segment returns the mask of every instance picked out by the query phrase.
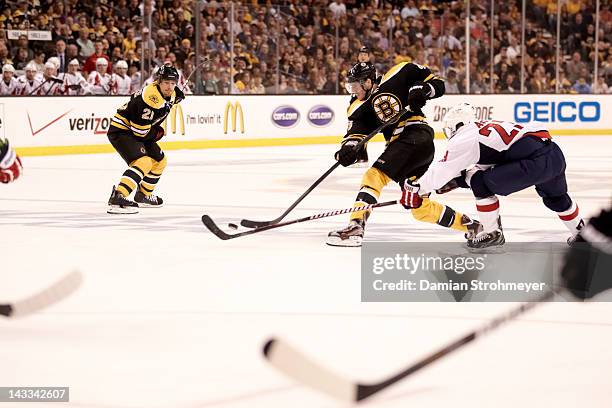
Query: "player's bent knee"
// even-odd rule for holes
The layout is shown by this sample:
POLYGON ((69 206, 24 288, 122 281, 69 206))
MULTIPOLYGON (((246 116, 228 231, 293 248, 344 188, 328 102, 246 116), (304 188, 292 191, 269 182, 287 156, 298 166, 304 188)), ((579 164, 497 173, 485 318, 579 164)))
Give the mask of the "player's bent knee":
POLYGON ((141 171, 143 175, 144 176, 148 174, 151 170, 153 166, 153 159, 147 156, 144 156, 137 159, 130 163, 130 167, 134 167, 141 171))
POLYGON ((167 163, 167 159, 165 155, 164 156, 160 161, 153 161, 153 163, 151 171, 159 175, 163 172, 166 167, 167 163))
POLYGON ((572 205, 572 201, 568 194, 564 194, 564 195, 552 197, 543 197, 543 202, 545 206, 551 210, 556 212, 560 212, 567 211, 572 205))
POLYGON ((484 171, 476 171, 471 178, 470 182, 470 186, 475 197, 479 198, 488 197, 494 194, 488 187, 485 182, 484 177, 484 171))
POLYGON ((366 186, 376 191, 380 194, 382 188, 388 184, 392 179, 382 171, 374 167, 370 167, 364 174, 362 178, 362 186, 366 186))

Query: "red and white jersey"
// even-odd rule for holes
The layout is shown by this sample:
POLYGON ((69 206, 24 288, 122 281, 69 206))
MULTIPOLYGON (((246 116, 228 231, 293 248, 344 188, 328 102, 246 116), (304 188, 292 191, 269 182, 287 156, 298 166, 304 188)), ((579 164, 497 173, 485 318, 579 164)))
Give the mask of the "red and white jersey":
POLYGON ((477 165, 485 169, 496 164, 501 152, 508 150, 513 144, 527 134, 546 139, 551 139, 545 125, 536 123, 528 124, 520 124, 509 122, 492 120, 485 122, 471 122, 461 127, 448 142, 446 154, 442 160, 432 164, 427 171, 419 180, 420 189, 418 194, 426 194, 442 187, 451 180, 460 175, 461 171, 477 165))
POLYGON ((62 83, 51 79, 47 80, 43 77, 42 82, 43 84, 39 90, 38 95, 48 96, 53 95, 63 95, 64 88, 62 83))
POLYGON ((16 95, 16 94, 18 87, 18 81, 15 77, 11 77, 7 84, 4 80, 4 78, 0 78, 0 95, 16 95))
POLYGON ((88 83, 90 84, 93 95, 111 95, 111 75, 107 73, 102 75, 96 71, 91 71, 88 78, 88 83))
POLYGON ((123 77, 117 74, 112 74, 111 83, 111 93, 114 95, 131 95, 131 78, 127 75, 123 76, 123 77))
POLYGON ((72 96, 91 94, 89 83, 85 79, 80 72, 72 73, 66 72, 68 73, 63 74, 63 78, 64 82, 63 86, 64 94, 72 96))
POLYGON ((40 95, 40 89, 39 87, 41 83, 37 77, 35 76, 33 80, 31 81, 28 80, 25 74, 17 78, 17 82, 18 80, 16 95, 40 95), (33 94, 31 93, 38 88, 38 90, 33 94))

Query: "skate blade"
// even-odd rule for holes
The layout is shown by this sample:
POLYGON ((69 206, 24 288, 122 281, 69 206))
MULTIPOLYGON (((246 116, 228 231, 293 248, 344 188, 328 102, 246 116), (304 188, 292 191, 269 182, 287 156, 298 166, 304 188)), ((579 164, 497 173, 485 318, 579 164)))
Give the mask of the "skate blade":
POLYGON ((109 206, 107 210, 108 215, 109 214, 136 214, 139 212, 138 208, 134 207, 127 207, 113 206, 109 206))
POLYGON ((506 251, 502 243, 501 245, 500 245, 481 248, 476 248, 468 247, 467 244, 465 246, 470 253, 475 254, 502 254, 506 253, 506 251))
POLYGON ((330 246, 343 247, 361 247, 363 238, 359 237, 350 237, 344 240, 339 237, 328 237, 326 244, 330 246))
POLYGON ((163 207, 163 203, 159 205, 154 205, 142 203, 138 203, 139 207, 142 208, 159 208, 163 207))
POLYGON ((365 168, 369 167, 369 162, 358 162, 353 164, 347 167, 351 168, 365 168))

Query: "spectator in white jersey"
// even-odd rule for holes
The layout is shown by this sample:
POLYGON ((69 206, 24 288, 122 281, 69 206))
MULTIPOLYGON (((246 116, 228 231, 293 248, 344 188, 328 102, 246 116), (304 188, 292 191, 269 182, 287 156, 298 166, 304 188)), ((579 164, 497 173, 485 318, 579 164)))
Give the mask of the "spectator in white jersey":
POLYGON ((104 58, 101 57, 96 60, 96 70, 89 73, 88 82, 90 84, 92 91, 93 95, 109 95, 111 92, 111 75, 107 74, 108 68, 108 61, 104 58))
POLYGON ((18 86, 16 94, 19 95, 39 95, 40 87, 41 83, 37 76, 37 67, 34 63, 30 62, 25 68, 25 74, 18 78, 18 86))
POLYGON ((15 95, 18 87, 18 82, 14 75, 15 71, 14 67, 10 64, 5 64, 2 68, 2 79, 0 82, 0 95, 6 96, 11 95, 9 96, 15 95))
POLYGON ((115 65, 115 72, 112 76, 112 95, 131 95, 131 79, 129 75, 127 75, 128 65, 126 61, 120 59, 115 65))
POLYGON ((39 91, 40 95, 63 95, 63 80, 57 77, 57 73, 58 67, 50 58, 45 65, 41 81, 42 81, 42 85, 39 91))
POLYGON ((68 64, 68 68, 67 72, 63 75, 64 85, 64 94, 73 96, 78 95, 82 95, 91 94, 90 86, 88 83, 79 71, 80 65, 79 61, 76 59, 72 59, 68 64))

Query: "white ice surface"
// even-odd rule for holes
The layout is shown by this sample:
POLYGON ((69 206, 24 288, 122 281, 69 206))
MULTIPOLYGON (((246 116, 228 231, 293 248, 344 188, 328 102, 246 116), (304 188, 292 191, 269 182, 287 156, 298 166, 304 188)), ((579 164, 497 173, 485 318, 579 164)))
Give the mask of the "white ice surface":
MULTIPOLYGON (((245 218, 266 220, 277 216, 332 164, 333 145, 299 147, 168 151, 169 164, 157 189, 168 205, 161 209, 148 209, 135 216, 112 216, 105 213, 108 196, 125 166, 115 154, 24 158, 25 173, 18 182, 0 187, 0 301, 17 300, 47 285, 75 267, 85 274, 84 286, 68 300, 30 318, 19 320, 0 319, 0 386, 71 386, 71 404, 19 404, 15 406, 130 408, 346 407, 331 399, 289 381, 264 362, 260 348, 270 335, 281 336, 341 373, 365 381, 381 379, 512 306, 507 304, 360 303, 360 249, 327 247, 323 242, 328 231, 346 224, 347 216, 309 222, 230 241, 221 241, 204 229, 199 217, 206 212, 223 225, 245 218)), ((612 380, 612 304, 555 304, 542 306, 363 404, 368 407, 610 407, 612 380)), ((612 137, 564 137, 556 139, 567 155, 570 192, 586 218, 610 202, 612 137)), ((560 221, 543 205, 533 189, 500 199, 507 241, 562 241, 569 235, 560 221)), ((376 210, 367 228, 368 240, 442 241, 461 240, 460 234, 416 221, 400 206, 376 210)), ((289 218, 351 206, 364 169, 337 169, 289 218)), ((474 204, 468 192, 454 192, 439 200, 474 216, 474 204)), ((389 185, 381 199, 395 199, 400 189, 389 185)), ((383 144, 370 145, 372 159, 383 144)))

